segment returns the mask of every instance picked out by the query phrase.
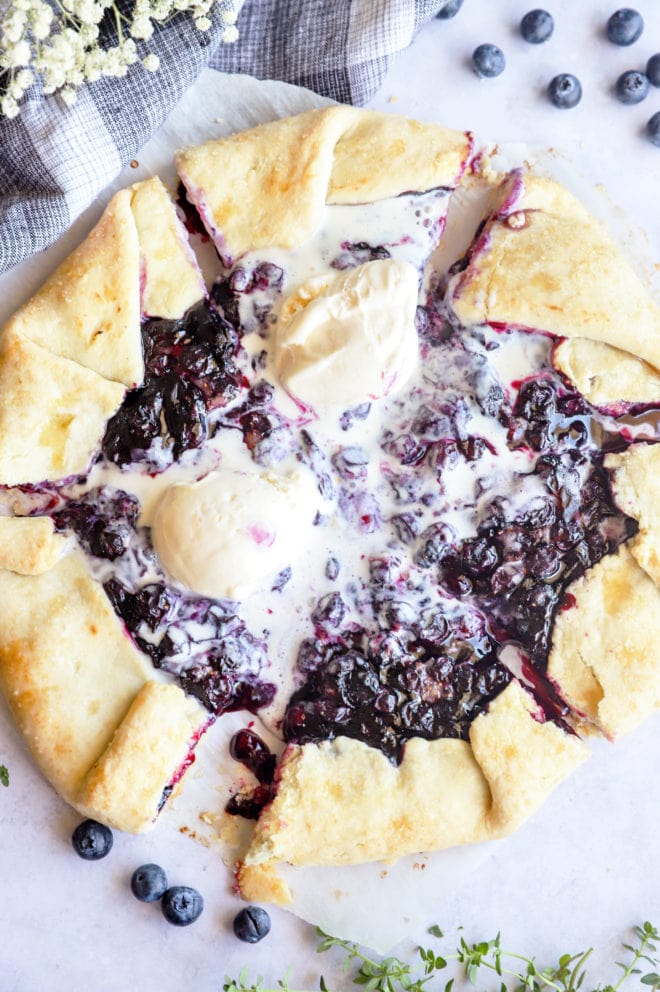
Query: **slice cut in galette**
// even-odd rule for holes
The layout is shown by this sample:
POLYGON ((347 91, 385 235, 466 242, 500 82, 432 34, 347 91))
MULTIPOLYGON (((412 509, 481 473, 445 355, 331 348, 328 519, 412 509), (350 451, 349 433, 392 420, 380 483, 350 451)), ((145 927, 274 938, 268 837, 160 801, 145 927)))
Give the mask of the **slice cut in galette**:
POLYGON ((505 177, 467 255, 446 274, 433 267, 452 191, 467 175, 472 153, 471 136, 387 115, 334 106, 268 124, 179 153, 180 203, 192 228, 196 211, 219 254, 217 277, 207 292, 173 204, 156 178, 116 195, 94 233, 0 332, 0 480, 7 517, 0 518, 0 588, 8 608, 0 627, 0 685, 41 769, 62 795, 79 810, 127 830, 145 829, 184 772, 201 732, 228 709, 258 713, 285 745, 278 761, 252 730, 232 742, 232 753, 255 774, 255 787, 232 795, 227 811, 258 820, 236 875, 245 898, 285 902, 291 897, 277 865, 349 864, 493 839, 514 831, 589 753, 582 736, 625 734, 660 705, 660 654, 654 638, 660 579, 657 501, 660 340, 658 309, 603 229, 563 186, 517 170, 505 177))

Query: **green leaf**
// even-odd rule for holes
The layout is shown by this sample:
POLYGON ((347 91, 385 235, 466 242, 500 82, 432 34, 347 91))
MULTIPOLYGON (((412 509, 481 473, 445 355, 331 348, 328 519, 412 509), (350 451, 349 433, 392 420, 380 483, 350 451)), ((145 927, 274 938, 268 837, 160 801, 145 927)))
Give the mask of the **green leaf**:
POLYGON ((321 975, 319 979, 319 986, 320 992, 329 992, 327 985, 323 976, 321 975))
POLYGON ((640 979, 641 984, 652 986, 660 984, 660 974, 656 973, 648 973, 640 979))
POLYGON ((435 924, 429 928, 427 932, 431 935, 439 938, 443 938, 444 934, 440 927, 436 924, 435 924))
POLYGON ((0 767, 0 782, 3 786, 8 787, 9 785, 9 772, 6 766, 3 763, 0 767))

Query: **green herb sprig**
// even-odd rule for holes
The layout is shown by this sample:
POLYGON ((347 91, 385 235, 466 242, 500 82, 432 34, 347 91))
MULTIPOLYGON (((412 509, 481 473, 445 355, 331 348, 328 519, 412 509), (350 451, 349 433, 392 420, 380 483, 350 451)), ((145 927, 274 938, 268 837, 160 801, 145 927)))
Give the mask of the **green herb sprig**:
MULTIPOLYGON (((494 992, 593 992, 618 992, 633 975, 646 992, 660 992, 660 959, 658 952, 660 933, 649 921, 633 928, 635 944, 622 944, 630 956, 627 963, 619 962, 613 964, 622 972, 614 984, 589 985, 586 965, 593 949, 575 954, 563 953, 555 965, 539 969, 535 959, 503 949, 500 934, 488 941, 469 943, 461 936, 454 952, 442 955, 430 947, 417 947, 417 960, 410 964, 396 957, 373 958, 367 955, 354 943, 330 936, 317 929, 320 939, 316 953, 323 953, 338 947, 344 954, 343 968, 347 973, 356 965, 351 981, 366 992, 432 992, 452 992, 456 976, 438 981, 440 972, 444 972, 452 961, 456 972, 474 985, 490 974, 497 977, 491 987, 494 992)), ((222 992, 309 992, 290 988, 287 978, 279 980, 274 989, 265 988, 262 977, 248 985, 248 972, 245 967, 236 979, 226 977, 222 992)), ((437 938, 445 937, 438 926, 430 927, 429 934, 437 938)), ((319 983, 320 992, 331 992, 322 976, 319 983)))
POLYGON ((9 773, 8 769, 4 764, 0 764, 0 782, 3 786, 8 787, 9 785, 9 773))

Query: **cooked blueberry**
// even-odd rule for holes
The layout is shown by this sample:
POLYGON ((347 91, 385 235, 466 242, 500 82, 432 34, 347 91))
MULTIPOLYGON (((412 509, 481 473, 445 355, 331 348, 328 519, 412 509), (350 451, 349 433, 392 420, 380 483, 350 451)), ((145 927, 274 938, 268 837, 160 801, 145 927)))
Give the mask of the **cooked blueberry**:
POLYGON ((463 0, 447 0, 444 7, 436 14, 437 19, 452 19, 459 11, 463 4, 463 0))
POLYGON ((281 570, 275 578, 271 587, 271 591, 280 592, 288 583, 292 576, 292 566, 288 566, 281 570))
POLYGON ((543 9, 535 9, 528 12, 522 19, 520 26, 521 34, 524 40, 532 44, 540 44, 549 39, 553 32, 554 28, 554 21, 552 15, 547 11, 543 9))
POLYGON ((629 8, 624 8, 618 10, 609 17, 607 24, 607 37, 614 44, 621 46, 628 46, 637 41, 643 32, 644 24, 643 18, 636 10, 629 8))
POLYGON ((349 480, 365 479, 367 475, 369 456, 362 448, 356 447, 343 447, 332 456, 332 463, 338 473, 342 479, 349 480))
POLYGON ((167 889, 167 877, 163 868, 153 863, 148 863, 137 868, 132 875, 130 884, 131 890, 137 899, 143 902, 154 902, 161 899, 167 889))
POLYGON ((256 943, 266 937, 271 928, 271 921, 269 915, 263 908, 255 906, 248 906, 240 911, 233 920, 233 930, 236 937, 242 941, 249 943, 256 943))
POLYGON ((79 824, 75 829, 72 835, 72 842, 74 849, 79 856, 85 860, 100 860, 108 855, 113 845, 113 833, 107 826, 91 819, 87 819, 79 824))
POLYGON ((340 570, 340 563, 337 558, 332 557, 326 562, 325 573, 326 577, 331 581, 337 580, 340 570))
POLYGON ((276 763, 276 758, 262 739, 253 731, 246 728, 236 733, 230 741, 230 753, 233 759, 241 763, 253 773, 260 783, 265 784, 272 782, 276 763))
POLYGON ((188 886, 173 886, 165 891, 162 897, 161 908, 163 914, 167 921, 177 926, 188 926, 197 920, 203 911, 204 903, 202 896, 196 889, 188 886))
POLYGON ((331 267, 341 271, 356 267, 370 261, 377 260, 388 259, 392 256, 388 249, 383 246, 373 246, 365 242, 352 243, 348 242, 344 242, 341 246, 342 250, 340 254, 330 262, 331 267))
POLYGON ((616 82, 615 89, 616 95, 621 102, 625 104, 636 104, 641 102, 645 99, 649 92, 650 84, 648 77, 643 73, 636 70, 629 70, 620 75, 616 82))
POLYGON ((346 606, 340 594, 335 592, 322 597, 318 602, 316 607, 312 614, 312 618, 314 622, 320 625, 338 628, 343 621, 346 614, 346 606))
POLYGON ((646 130, 647 135, 652 143, 660 148, 660 111, 654 114, 647 123, 646 130))
POLYGON ((499 564, 499 555, 496 547, 488 542, 485 538, 476 538, 463 543, 463 565, 467 573, 473 577, 487 575, 499 564))
POLYGON ((648 60, 646 68, 646 74, 651 84, 656 87, 660 87, 660 53, 656 53, 648 60))
POLYGON ((566 73, 561 73, 553 78, 549 84, 548 89, 548 95, 550 100, 554 106, 560 109, 572 109, 580 102, 582 95, 582 87, 578 78, 572 74, 566 73))
POLYGON ((477 47, 474 51, 472 57, 472 61, 474 69, 477 75, 483 78, 491 78, 499 76, 505 69, 506 62, 504 54, 498 46, 489 43, 485 43, 477 47))

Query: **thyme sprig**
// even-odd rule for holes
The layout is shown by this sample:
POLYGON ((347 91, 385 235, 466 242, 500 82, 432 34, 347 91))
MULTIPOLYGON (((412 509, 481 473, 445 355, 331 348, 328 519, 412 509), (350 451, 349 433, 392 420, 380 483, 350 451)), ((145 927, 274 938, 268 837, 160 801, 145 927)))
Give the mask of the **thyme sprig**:
MULTIPOLYGON (((316 952, 323 953, 338 947, 344 954, 343 968, 347 972, 358 966, 352 973, 352 982, 367 992, 432 992, 452 992, 457 977, 464 977, 473 987, 487 976, 483 972, 498 976, 491 987, 494 992, 594 992, 618 992, 631 977, 636 976, 646 992, 660 992, 660 959, 658 955, 659 931, 649 921, 633 928, 635 944, 622 944, 631 957, 627 962, 614 962, 621 973, 615 983, 593 985, 588 982, 587 964, 593 949, 573 954, 563 953, 555 965, 539 968, 534 958, 506 950, 502 945, 500 934, 491 940, 469 943, 462 935, 453 953, 440 954, 432 947, 417 947, 417 959, 411 964, 393 956, 379 959, 368 955, 354 943, 333 937, 317 929, 320 940, 316 952), (455 975, 446 981, 439 980, 439 973, 448 969, 450 961, 454 963, 455 975)), ((309 992, 291 988, 286 977, 278 981, 274 989, 266 988, 261 977, 248 985, 248 972, 245 967, 236 979, 226 977, 222 992, 309 992)), ((437 938, 445 937, 439 926, 430 927, 429 934, 437 938)), ((320 992, 331 992, 322 976, 319 983, 320 992)))

